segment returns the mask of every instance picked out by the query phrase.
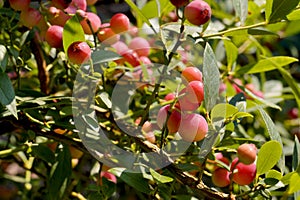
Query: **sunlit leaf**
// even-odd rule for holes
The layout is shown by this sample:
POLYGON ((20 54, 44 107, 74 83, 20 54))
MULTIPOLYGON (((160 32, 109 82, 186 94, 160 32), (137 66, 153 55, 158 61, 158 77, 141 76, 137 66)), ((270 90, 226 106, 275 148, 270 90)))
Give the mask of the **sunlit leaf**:
POLYGON ((292 57, 284 56, 277 56, 273 57, 260 60, 257 64, 256 64, 247 72, 248 74, 264 72, 273 70, 277 69, 277 65, 278 66, 282 67, 292 63, 298 61, 298 59, 292 57))
POLYGON ((289 194, 294 194, 292 193, 296 192, 300 190, 300 173, 294 173, 291 177, 289 186, 288 191, 289 194))
POLYGON ((270 23, 276 22, 286 18, 286 17, 290 12, 294 10, 299 3, 299 0, 267 0, 266 7, 266 20, 270 23))
POLYGON ((248 13, 248 0, 233 0, 233 5, 235 9, 236 14, 240 19, 240 20, 243 25, 247 17, 248 13))
POLYGON ((162 183, 168 183, 173 181, 173 178, 159 174, 159 173, 152 169, 150 169, 150 172, 154 179, 159 182, 162 183))
POLYGON ((238 49, 232 42, 228 40, 224 40, 224 44, 226 51, 227 61, 227 65, 231 67, 232 67, 238 56, 238 49))
POLYGON ((68 48, 73 42, 80 41, 85 41, 85 38, 83 29, 77 16, 78 15, 75 15, 69 19, 66 23, 63 30, 63 42, 64 52, 67 53, 68 48))
POLYGON ((204 52, 203 68, 204 86, 204 91, 205 95, 204 100, 207 111, 209 111, 213 108, 216 103, 219 94, 220 80, 220 74, 215 55, 212 49, 209 44, 210 43, 206 43, 205 49, 204 52))
POLYGON ((293 21, 300 20, 300 9, 298 9, 291 12, 291 13, 287 15, 288 20, 293 21))
POLYGON ((267 172, 274 167, 279 160, 282 154, 282 148, 280 143, 279 142, 272 140, 274 141, 265 142, 267 143, 263 144, 258 153, 257 160, 257 174, 258 176, 263 174, 267 172))
MULTIPOLYGON (((268 114, 260 107, 258 107, 259 113, 260 113, 262 117, 266 128, 268 133, 269 134, 271 139, 278 142, 280 145, 281 152, 283 148, 282 140, 280 135, 274 123, 268 114)), ((283 153, 281 153, 281 157, 278 163, 279 167, 281 171, 282 172, 283 172, 285 165, 285 158, 283 153)))

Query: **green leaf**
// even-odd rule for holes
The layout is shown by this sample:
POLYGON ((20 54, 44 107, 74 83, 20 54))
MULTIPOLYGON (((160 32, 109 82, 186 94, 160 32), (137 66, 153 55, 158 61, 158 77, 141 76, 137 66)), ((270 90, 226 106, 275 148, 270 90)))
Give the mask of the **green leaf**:
POLYGON ((133 173, 127 172, 125 168, 112 168, 108 171, 114 174, 124 181, 126 183, 135 189, 146 194, 148 194, 152 191, 149 187, 148 182, 144 179, 142 174, 138 173, 133 173))
POLYGON ((295 142, 294 146, 293 155, 292 166, 293 170, 297 170, 300 174, 300 169, 297 168, 300 166, 300 145, 299 141, 297 137, 295 137, 295 142))
POLYGON ((277 68, 283 77, 284 79, 290 87, 291 88, 293 93, 295 96, 295 98, 299 108, 300 108, 300 89, 297 82, 294 79, 289 72, 281 67, 276 65, 277 68))
POLYGON ((17 113, 16 103, 15 98, 15 94, 14 89, 10 80, 7 74, 5 73, 0 73, 0 103, 5 106, 14 117, 18 118, 17 113))
POLYGON ((218 104, 212 108, 211 113, 211 119, 215 127, 217 127, 221 128, 222 124, 223 124, 225 119, 227 119, 231 117, 235 114, 238 113, 238 109, 234 106, 230 104, 222 103, 220 104, 218 104))
POLYGON ((8 61, 8 55, 6 47, 4 45, 0 45, 0 73, 4 73, 5 72, 8 61))
POLYGON ((273 32, 263 29, 259 28, 261 29, 257 28, 252 28, 254 29, 248 29, 248 34, 255 35, 272 35, 280 37, 279 36, 279 35, 273 32))
POLYGON ((267 172, 273 168, 279 160, 282 154, 282 147, 280 143, 276 141, 269 141, 264 144, 261 147, 258 153, 257 160, 257 176, 261 175, 267 172))
POLYGON ((287 15, 288 20, 293 21, 300 20, 300 9, 298 9, 291 12, 291 13, 287 15))
POLYGON ((56 151, 57 155, 56 161, 53 165, 51 169, 49 180, 48 179, 47 198, 48 200, 52 200, 61 199, 65 191, 68 184, 68 182, 72 172, 71 159, 71 155, 69 149, 67 145, 59 145, 56 151))
POLYGON ((273 23, 281 20, 286 18, 287 15, 296 8, 299 3, 299 0, 267 0, 266 9, 266 19, 269 23, 273 23))
POLYGON ((53 164, 55 160, 55 156, 53 152, 47 147, 44 145, 41 144, 37 146, 33 146, 31 147, 34 155, 35 155, 35 157, 39 158, 45 161, 45 162, 53 164))
POLYGON ((173 181, 173 178, 166 176, 160 174, 154 170, 150 168, 150 172, 154 179, 157 181, 161 183, 168 183, 173 181))
POLYGON ((268 171, 266 175, 266 178, 273 178, 279 180, 281 180, 283 176, 282 175, 279 171, 271 169, 271 170, 268 171))
POLYGON ((85 37, 83 29, 77 16, 78 15, 75 15, 69 19, 66 23, 63 30, 63 42, 64 52, 67 54, 68 47, 73 43, 77 41, 85 41, 85 37))
POLYGON ((300 173, 295 173, 291 176, 290 181, 289 187, 288 189, 288 193, 291 194, 292 194, 300 190, 300 173))
POLYGON ((111 51, 101 50, 96 50, 98 51, 93 51, 91 57, 94 65, 95 64, 103 63, 119 59, 120 58, 122 57, 120 55, 116 53, 111 51))
POLYGON ((125 1, 129 6, 136 14, 138 19, 140 19, 140 21, 142 21, 138 23, 138 27, 139 27, 143 24, 141 22, 145 22, 146 24, 152 28, 152 30, 155 30, 152 25, 148 18, 144 15, 142 11, 138 8, 132 0, 125 0, 125 1))
POLYGON ((256 64, 247 72, 248 74, 264 72, 273 70, 277 69, 277 65, 278 66, 282 67, 292 63, 298 61, 298 59, 292 57, 284 56, 276 56, 274 57, 268 58, 261 60, 256 64))
MULTIPOLYGON (((280 144, 280 148, 281 150, 283 149, 283 145, 282 142, 281 137, 277 129, 277 128, 268 114, 260 107, 258 107, 259 112, 262 117, 266 128, 268 133, 269 134, 271 139, 278 142, 280 144)), ((283 153, 282 152, 278 165, 279 163, 279 167, 281 171, 282 172, 283 172, 285 167, 285 158, 283 153)))
POLYGON ((233 0, 233 4, 236 14, 240 19, 240 20, 243 25, 246 20, 248 13, 248 0, 233 0))
POLYGON ((215 55, 209 43, 206 43, 205 49, 204 52, 203 68, 204 86, 204 91, 205 95, 204 100, 206 109, 208 112, 213 108, 217 101, 219 93, 220 81, 220 74, 215 55))
POLYGON ((232 42, 228 40, 224 40, 224 45, 226 50, 227 60, 227 65, 231 67, 232 67, 236 60, 238 56, 238 49, 232 42))
POLYGON ((243 112, 239 112, 237 113, 232 117, 233 119, 231 120, 235 120, 246 117, 250 117, 253 118, 253 115, 249 114, 251 113, 243 112))

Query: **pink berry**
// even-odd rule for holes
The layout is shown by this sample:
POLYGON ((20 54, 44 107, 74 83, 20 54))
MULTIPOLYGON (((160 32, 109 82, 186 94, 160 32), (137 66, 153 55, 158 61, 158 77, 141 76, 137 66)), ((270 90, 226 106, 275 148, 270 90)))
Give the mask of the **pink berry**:
POLYGON ((31 28, 37 25, 40 21, 42 17, 41 13, 37 10, 33 8, 29 8, 25 10, 22 10, 20 16, 20 20, 24 26, 29 27, 27 28, 31 28))
POLYGON ((202 73, 198 68, 194 67, 189 67, 185 68, 182 72, 181 76, 184 84, 187 84, 192 81, 201 81, 202 83, 202 73))
POLYGON ((193 114, 186 114, 182 116, 178 132, 184 141, 191 142, 199 141, 205 138, 206 135, 208 131, 208 125, 204 117, 199 114, 191 113, 193 114))
POLYGON ((80 42, 75 42, 71 44, 67 51, 69 60, 73 63, 76 64, 80 64, 78 65, 85 63, 90 59, 91 55, 91 50, 89 46, 86 42, 82 42, 78 41, 80 42))
MULTIPOLYGON (((190 96, 189 95, 185 95, 181 97, 180 97, 177 103, 176 102, 176 107, 180 109, 182 111, 193 111, 197 110, 197 107, 198 109, 201 103, 194 103, 189 100, 190 96)), ((179 93, 179 97, 180 96, 186 93, 187 88, 183 88, 179 93)))
POLYGON ((90 12, 86 12, 84 16, 84 18, 80 23, 83 29, 86 34, 93 34, 93 33, 97 32, 101 25, 101 21, 98 15, 94 13, 90 12), (89 26, 88 21, 90 22, 91 27, 89 26), (92 31, 91 29, 92 27, 92 31))
POLYGON ((186 97, 190 102, 195 103, 201 103, 204 99, 204 86, 202 82, 200 81, 190 81, 186 88, 186 97))
POLYGON ((222 168, 219 168, 215 170, 212 174, 212 181, 214 184, 215 185, 219 187, 225 187, 229 185, 230 183, 230 171, 229 173, 226 169, 222 168))
POLYGON ((77 10, 81 10, 86 11, 87 7, 87 5, 86 0, 72 0, 72 1, 69 5, 65 10, 67 13, 71 14, 75 14, 77 10))
MULTIPOLYGON (((175 133, 178 131, 180 123, 181 118, 181 114, 178 111, 174 110, 171 113, 167 122, 167 126, 169 133, 175 133)), ((157 115, 157 125, 158 125, 160 129, 162 129, 166 121, 167 117, 170 107, 170 105, 165 105, 167 106, 162 107, 159 111, 157 115)))
POLYGON ((109 23, 105 23, 103 24, 102 24, 99 32, 98 35, 97 34, 99 40, 104 44, 111 45, 115 43, 120 40, 120 35, 116 34, 109 26, 111 25, 109 23))
POLYGON ((50 26, 46 32, 45 37, 45 39, 50 46, 54 48, 62 48, 63 46, 62 35, 63 37, 63 28, 61 26, 53 25, 51 26, 50 26))
POLYGON ((111 29, 116 33, 120 33, 126 31, 128 31, 130 27, 130 21, 128 17, 126 15, 121 13, 116 13, 118 14, 113 15, 110 21, 111 29))
POLYGON ((11 8, 12 8, 17 11, 27 10, 28 9, 30 4, 30 0, 9 0, 9 1, 11 8))
POLYGON ((256 167, 255 163, 254 163, 247 165, 244 164, 240 162, 238 158, 235 158, 232 162, 231 166, 232 176, 232 180, 239 185, 248 185, 252 183, 256 175, 256 167))
POLYGON ((204 24, 210 20, 211 16, 211 9, 210 7, 205 1, 201 0, 194 0, 187 5, 184 10, 184 15, 187 20, 191 23, 198 26, 204 24))
POLYGON ((138 55, 139 56, 148 56, 150 52, 150 46, 149 42, 145 39, 141 37, 135 37, 135 38, 131 40, 128 46, 131 49, 135 51, 138 55))
POLYGON ((62 11, 63 10, 57 9, 58 8, 51 6, 53 7, 49 7, 47 14, 47 18, 49 22, 53 25, 55 25, 62 26, 62 28, 65 24, 71 17, 62 11))

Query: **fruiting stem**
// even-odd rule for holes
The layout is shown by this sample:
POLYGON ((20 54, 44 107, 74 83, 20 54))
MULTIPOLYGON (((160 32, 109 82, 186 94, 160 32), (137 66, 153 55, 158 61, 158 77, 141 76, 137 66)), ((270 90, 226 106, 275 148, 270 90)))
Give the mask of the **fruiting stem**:
POLYGON ((237 31, 244 30, 245 30, 258 27, 267 25, 268 24, 265 20, 264 22, 262 22, 255 24, 246 26, 242 26, 229 29, 216 33, 208 34, 202 34, 199 36, 194 39, 204 38, 207 38, 219 36, 224 36, 226 34, 237 31))

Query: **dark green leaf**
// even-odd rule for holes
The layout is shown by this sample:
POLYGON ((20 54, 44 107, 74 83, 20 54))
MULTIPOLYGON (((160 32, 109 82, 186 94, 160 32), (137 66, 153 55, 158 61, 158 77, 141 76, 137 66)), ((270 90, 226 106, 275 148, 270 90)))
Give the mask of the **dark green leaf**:
POLYGON ((5 106, 14 117, 18 118, 17 113, 16 103, 15 98, 15 94, 14 89, 10 80, 6 73, 0 73, 0 103, 5 106))
POLYGON ((263 174, 267 172, 274 167, 279 160, 282 154, 282 147, 280 143, 279 142, 272 140, 274 141, 269 141, 264 144, 263 144, 258 153, 257 160, 257 174, 258 176, 263 174))
POLYGON ((274 1, 269 0, 268 2, 267 0, 266 16, 267 21, 271 23, 279 21, 283 19, 286 19, 286 17, 290 12, 294 10, 299 3, 299 0, 272 0, 274 1), (271 13, 270 10, 270 5, 271 7, 271 13), (268 11, 268 16, 267 14, 268 11))
POLYGON ((78 15, 75 15, 67 21, 64 27, 63 32, 63 42, 64 52, 67 54, 68 47, 74 42, 79 41, 85 41, 85 38, 83 29, 77 16, 78 15))
POLYGON ((91 57, 94 65, 95 64, 102 63, 111 61, 119 59, 121 57, 120 55, 116 53, 111 51, 101 50, 96 50, 98 51, 93 51, 91 57))
POLYGON ((293 153, 293 161, 292 159, 293 166, 292 164, 293 170, 298 170, 299 173, 300 171, 300 169, 297 168, 300 166, 300 145, 299 141, 297 137, 295 137, 295 141, 293 153))
POLYGON ((204 100, 207 111, 210 111, 214 106, 215 105, 218 98, 219 93, 220 81, 220 74, 215 55, 212 49, 209 44, 210 43, 206 43, 205 49, 204 52, 203 68, 204 86, 204 91, 205 95, 204 100))
POLYGON ((53 152, 49 148, 44 145, 41 144, 37 146, 32 146, 32 149, 33 153, 36 157, 41 159, 47 162, 48 163, 49 163, 53 164, 55 161, 55 156, 53 152))
POLYGON ((279 38, 278 34, 275 33, 267 30, 261 29, 255 28, 257 29, 248 29, 248 34, 253 35, 271 35, 278 36, 279 38))
POLYGON ((0 45, 0 73, 4 73, 5 72, 8 61, 8 55, 6 47, 4 45, 0 45))
POLYGON ((247 17, 248 13, 248 0, 233 0, 233 4, 237 17, 239 17, 242 24, 244 24, 245 21, 247 17))
POLYGON ((144 179, 142 174, 138 173, 132 173, 128 172, 123 168, 113 168, 108 171, 114 174, 124 181, 126 183, 135 189, 146 194, 148 194, 152 191, 151 190, 149 187, 148 182, 144 179))
POLYGON ((47 198, 49 200, 54 200, 61 199, 65 191, 68 184, 68 182, 72 172, 71 159, 71 155, 69 149, 67 145, 59 145, 56 152, 58 154, 56 160, 51 169, 49 180, 48 179, 47 198))
MULTIPOLYGON (((258 109, 262 117, 265 124, 265 126, 269 135, 272 140, 276 141, 280 144, 280 148, 281 150, 283 149, 283 145, 282 142, 281 137, 275 125, 269 115, 260 107, 258 107, 258 109)), ((281 171, 282 172, 283 172, 285 167, 285 158, 283 153, 282 152, 278 165, 279 163, 279 167, 281 171)))

